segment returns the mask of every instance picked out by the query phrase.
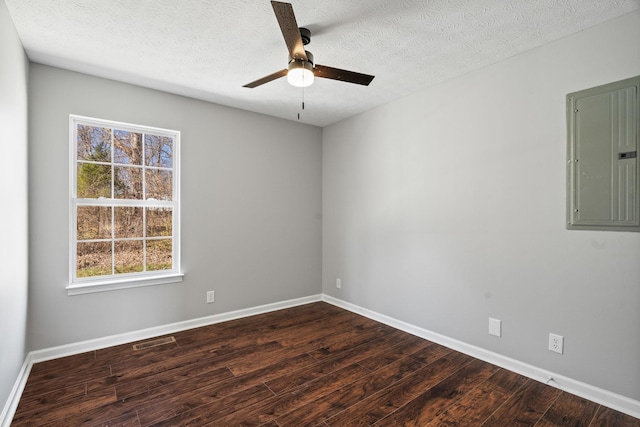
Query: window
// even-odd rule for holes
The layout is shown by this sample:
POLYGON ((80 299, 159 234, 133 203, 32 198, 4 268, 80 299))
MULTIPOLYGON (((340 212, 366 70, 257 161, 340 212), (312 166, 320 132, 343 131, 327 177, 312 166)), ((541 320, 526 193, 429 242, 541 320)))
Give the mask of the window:
POLYGON ((181 281, 180 264, 179 215, 179 132, 71 115, 70 120, 71 156, 70 177, 71 245, 69 294, 74 294, 181 281))

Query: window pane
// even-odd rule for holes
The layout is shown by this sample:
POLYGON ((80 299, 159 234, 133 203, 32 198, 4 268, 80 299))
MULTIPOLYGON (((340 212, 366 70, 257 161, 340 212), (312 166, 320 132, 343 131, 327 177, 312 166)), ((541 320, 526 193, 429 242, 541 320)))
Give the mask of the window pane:
POLYGON ((142 173, 140 168, 128 167, 123 166, 121 167, 114 167, 115 172, 114 193, 114 197, 118 199, 131 199, 138 200, 142 199, 142 173))
POLYGON ((133 165, 142 165, 142 134, 128 131, 114 129, 114 162, 117 163, 133 165))
POLYGON ((163 170, 151 169, 146 169, 146 199, 167 200, 172 200, 172 172, 163 170))
POLYGON ((77 206, 77 239, 80 240, 105 239, 111 238, 111 207, 91 206, 77 206))
POLYGON ((78 160, 84 160, 106 162, 111 162, 111 129, 99 127, 95 127, 82 125, 78 125, 77 130, 77 156, 78 160))
POLYGON ((160 240, 153 240, 147 241, 146 257, 147 263, 147 271, 162 270, 172 270, 172 239, 162 239, 160 240))
POLYGON ((115 207, 115 237, 118 238, 136 238, 134 237, 143 238, 143 208, 139 207, 115 207))
POLYGON ((172 168, 173 152, 173 138, 164 136, 145 134, 145 157, 147 166, 172 168))
POLYGON ((146 229, 147 237, 153 237, 172 236, 172 208, 147 208, 146 229))
POLYGON ((78 163, 77 188, 77 196, 80 198, 98 198, 102 197, 107 198, 111 198, 111 166, 107 165, 102 165, 87 163, 78 163))
POLYGON ((112 272, 111 242, 97 242, 91 243, 77 242, 76 270, 76 275, 78 278, 95 276, 110 275, 112 272))
POLYGON ((114 266, 116 274, 139 272, 143 271, 143 262, 142 241, 136 241, 121 241, 115 242, 114 266))

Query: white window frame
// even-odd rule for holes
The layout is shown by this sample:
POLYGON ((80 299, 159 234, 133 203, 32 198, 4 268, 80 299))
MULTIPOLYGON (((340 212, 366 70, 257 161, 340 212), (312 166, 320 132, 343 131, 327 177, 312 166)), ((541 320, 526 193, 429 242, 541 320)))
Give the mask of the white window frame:
POLYGON ((68 295, 74 295, 153 285, 181 282, 183 278, 180 261, 180 140, 180 131, 157 128, 75 115, 69 115, 70 154, 69 181, 70 185, 69 200, 70 205, 69 283, 66 288, 68 295), (148 200, 132 201, 124 199, 78 199, 77 194, 77 131, 78 125, 84 125, 123 130, 147 134, 166 136, 173 138, 172 154, 172 181, 173 200, 169 201, 148 200), (100 205, 112 207, 119 206, 162 207, 172 207, 172 270, 164 270, 127 273, 81 278, 76 278, 77 234, 77 206, 85 204, 100 205))

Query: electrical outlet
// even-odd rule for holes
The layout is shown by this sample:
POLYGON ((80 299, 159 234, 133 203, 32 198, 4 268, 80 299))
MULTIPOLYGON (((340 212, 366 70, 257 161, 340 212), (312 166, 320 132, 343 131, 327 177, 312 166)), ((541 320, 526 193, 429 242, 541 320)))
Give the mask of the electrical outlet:
POLYGON ((558 335, 556 334, 550 333, 549 336, 549 342, 548 349, 551 351, 561 354, 563 354, 563 340, 564 342, 563 336, 558 335))
POLYGON ((489 318, 489 334, 494 336, 501 337, 501 320, 492 318, 489 318))
POLYGON ((341 280, 340 278, 336 278, 336 288, 340 289, 341 287, 341 280))
POLYGON ((206 296, 206 300, 207 304, 216 302, 215 301, 215 291, 207 291, 206 296))

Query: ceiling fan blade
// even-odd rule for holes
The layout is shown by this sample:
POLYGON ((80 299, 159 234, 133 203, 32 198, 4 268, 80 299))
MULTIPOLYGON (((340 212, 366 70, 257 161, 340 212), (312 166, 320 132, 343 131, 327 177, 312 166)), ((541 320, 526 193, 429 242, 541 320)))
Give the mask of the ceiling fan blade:
POLYGON ((285 76, 286 76, 288 71, 287 69, 283 69, 283 70, 278 71, 269 75, 247 84, 242 87, 250 88, 254 88, 261 85, 285 76))
POLYGON ((277 1, 271 1, 272 6, 277 19, 291 58, 307 60, 307 58, 297 22, 291 4, 277 1))
POLYGON ((375 76, 335 68, 316 64, 314 70, 314 75, 317 77, 332 79, 350 83, 353 83, 368 86, 375 76))

